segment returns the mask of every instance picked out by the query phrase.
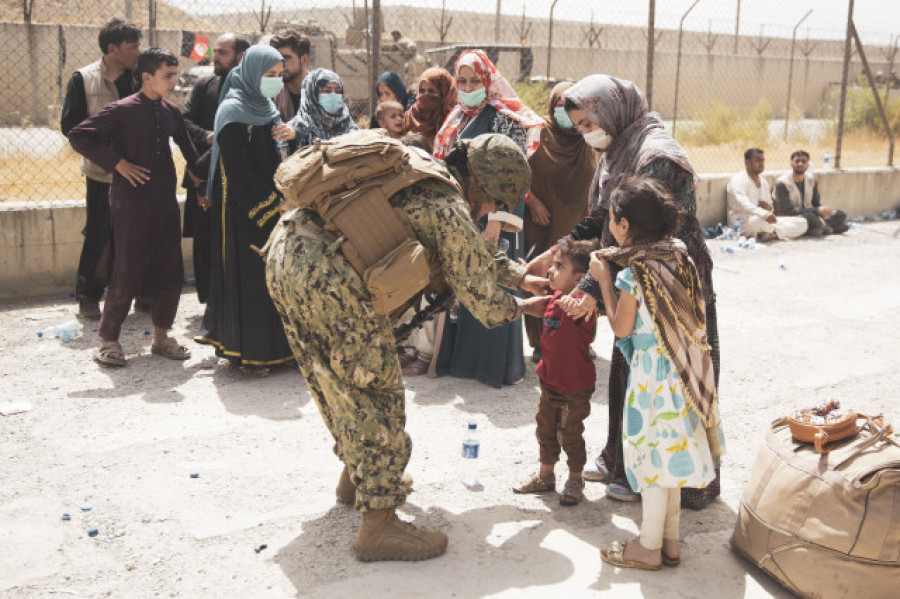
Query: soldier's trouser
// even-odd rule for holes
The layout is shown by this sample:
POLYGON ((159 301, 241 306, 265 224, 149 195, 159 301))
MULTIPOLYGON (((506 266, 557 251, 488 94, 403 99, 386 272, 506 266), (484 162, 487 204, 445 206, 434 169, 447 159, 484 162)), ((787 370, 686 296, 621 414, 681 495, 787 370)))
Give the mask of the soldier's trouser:
POLYGON ((287 336, 309 389, 336 443, 336 453, 347 467, 352 481, 357 487, 356 508, 364 511, 396 507, 404 503, 410 486, 400 479, 410 458, 411 442, 405 430, 405 410, 404 391, 395 341, 389 320, 375 312, 362 280, 340 253, 329 253, 326 241, 297 235, 290 223, 278 236, 269 253, 267 268, 267 282, 274 304, 281 314, 287 336))

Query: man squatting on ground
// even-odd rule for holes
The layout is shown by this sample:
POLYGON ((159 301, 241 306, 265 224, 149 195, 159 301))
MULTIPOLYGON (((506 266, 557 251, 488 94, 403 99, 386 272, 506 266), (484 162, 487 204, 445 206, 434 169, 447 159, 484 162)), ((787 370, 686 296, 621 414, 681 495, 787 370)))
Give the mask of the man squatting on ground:
MULTIPOLYGON (((391 319, 376 313, 364 282, 323 229, 323 220, 316 213, 295 208, 285 214, 274 236, 267 263, 267 282, 303 376, 336 443, 336 453, 345 466, 337 491, 339 500, 354 501, 363 518, 354 548, 359 560, 418 560, 436 557, 446 552, 447 536, 439 531, 420 530, 398 519, 394 510, 404 503, 412 482, 403 474, 411 454, 411 440, 406 431, 403 381, 391 319)), ((463 141, 445 162, 464 192, 465 198, 446 182, 427 178, 390 196, 391 205, 403 211, 426 252, 433 277, 444 287, 447 283, 461 302, 488 328, 513 322, 523 314, 541 315, 548 297, 516 298, 499 287, 520 287, 541 295, 546 292, 547 279, 525 276, 525 269, 495 251, 474 226, 471 214, 479 214, 485 202, 494 210, 498 200, 511 209, 529 187, 531 174, 524 154, 508 137, 491 133, 463 141)))
POLYGON ((765 168, 765 156, 763 150, 752 147, 744 152, 745 170, 733 176, 726 188, 727 223, 730 227, 734 227, 740 217, 741 234, 749 238, 759 236, 761 241, 770 241, 776 238, 783 240, 793 239, 801 236, 808 230, 805 218, 794 216, 775 216, 771 202, 771 194, 767 180, 761 175, 765 168))
MULTIPOLYGON (((214 122, 219 100, 219 90, 229 72, 240 63, 243 54, 250 46, 249 41, 232 33, 225 33, 216 39, 213 50, 213 60, 214 74, 196 81, 183 111, 186 126, 196 149, 200 155, 197 165, 198 172, 208 172, 212 146, 214 122)), ((212 242, 210 199, 198 197, 194 183, 186 171, 182 184, 186 191, 183 237, 193 237, 193 263, 198 299, 202 304, 207 301, 210 284, 210 277, 212 242)))
MULTIPOLYGON (((103 365, 125 366, 125 358, 119 339, 122 324, 130 308, 132 297, 142 294, 151 299, 151 316, 154 327, 152 353, 171 359, 185 360, 191 353, 168 334, 176 314, 183 283, 183 269, 181 247, 180 213, 175 194, 177 178, 169 141, 174 138, 186 161, 187 168, 196 174, 197 153, 189 137, 181 111, 176 105, 166 100, 176 86, 178 58, 166 50, 151 48, 140 53, 137 72, 142 82, 141 92, 112 103, 71 130, 69 140, 74 149, 106 171, 113 173, 109 196, 113 236, 113 261, 99 331, 101 346, 94 358, 103 365)), ((198 193, 204 195, 204 188, 198 186, 198 193)), ((200 183, 199 177, 194 179, 195 185, 200 183)))
MULTIPOLYGON (((67 137, 72 129, 88 117, 96 114, 108 104, 132 94, 138 90, 133 71, 137 65, 142 35, 139 28, 120 19, 113 19, 103 26, 97 39, 103 55, 99 60, 74 72, 68 83, 61 118, 61 132, 67 137)), ((97 267, 111 236, 110 223, 109 190, 112 174, 90 160, 84 160, 81 167, 86 179, 86 224, 83 232, 84 240, 77 272, 76 287, 76 298, 79 303, 79 316, 96 321, 100 316, 99 302, 103 295, 105 283, 97 274, 97 267)))
POLYGON ((816 179, 808 170, 810 156, 805 150, 797 150, 791 154, 792 172, 777 178, 773 194, 774 212, 776 216, 804 217, 808 223, 807 235, 816 237, 828 234, 842 233, 848 230, 846 212, 822 205, 816 179))

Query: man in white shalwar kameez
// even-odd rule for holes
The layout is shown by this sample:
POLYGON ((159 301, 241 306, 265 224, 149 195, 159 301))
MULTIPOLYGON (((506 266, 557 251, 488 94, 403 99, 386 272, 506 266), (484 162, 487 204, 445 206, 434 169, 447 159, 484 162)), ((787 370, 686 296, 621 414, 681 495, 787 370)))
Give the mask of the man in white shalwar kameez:
POLYGON ((802 236, 807 230, 807 221, 802 217, 776 217, 773 211, 770 188, 765 178, 761 177, 765 164, 765 156, 762 149, 752 148, 744 152, 745 170, 735 175, 727 185, 727 222, 730 227, 734 227, 740 217, 741 234, 749 238, 759 236, 760 240, 765 241, 776 238, 784 240, 792 239, 802 236))

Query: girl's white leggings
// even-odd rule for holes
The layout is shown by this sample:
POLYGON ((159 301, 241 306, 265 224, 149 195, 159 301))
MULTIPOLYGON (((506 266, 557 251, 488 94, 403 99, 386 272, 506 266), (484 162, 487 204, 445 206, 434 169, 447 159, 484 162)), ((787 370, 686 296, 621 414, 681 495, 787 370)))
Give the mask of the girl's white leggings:
POLYGON ((664 538, 676 540, 679 538, 680 488, 666 488, 654 487, 641 492, 643 517, 639 540, 642 546, 649 550, 661 549, 664 538))

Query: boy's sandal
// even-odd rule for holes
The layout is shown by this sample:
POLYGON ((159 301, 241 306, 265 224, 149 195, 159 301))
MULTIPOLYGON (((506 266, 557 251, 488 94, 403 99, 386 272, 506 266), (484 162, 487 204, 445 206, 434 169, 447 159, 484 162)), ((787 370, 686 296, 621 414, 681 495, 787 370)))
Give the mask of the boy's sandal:
POLYGON ((120 346, 112 346, 110 347, 100 348, 95 351, 93 358, 97 363, 106 366, 122 367, 126 365, 126 360, 123 352, 120 346))
POLYGON ((627 544, 625 541, 616 541, 611 544, 609 549, 600 551, 601 559, 605 562, 617 567, 624 568, 632 568, 651 571, 657 571, 661 569, 662 565, 651 565, 639 561, 624 559, 624 551, 627 544))
POLYGON ((559 498, 559 503, 564 506, 574 506, 580 503, 583 498, 583 494, 584 482, 579 480, 569 479, 565 484, 563 492, 559 498))
POLYGON ((517 488, 513 488, 513 492, 519 494, 533 494, 550 492, 555 491, 555 480, 547 481, 541 478, 539 474, 534 474, 526 483, 517 488))
POLYGON ((164 345, 162 347, 154 345, 151 345, 151 353, 172 360, 186 360, 191 357, 191 353, 186 347, 179 344, 178 341, 173 338, 167 338, 164 345))
POLYGON ((617 483, 610 483, 607 487, 605 492, 608 497, 615 500, 625 502, 637 502, 641 500, 641 495, 631 490, 629 486, 617 483))

